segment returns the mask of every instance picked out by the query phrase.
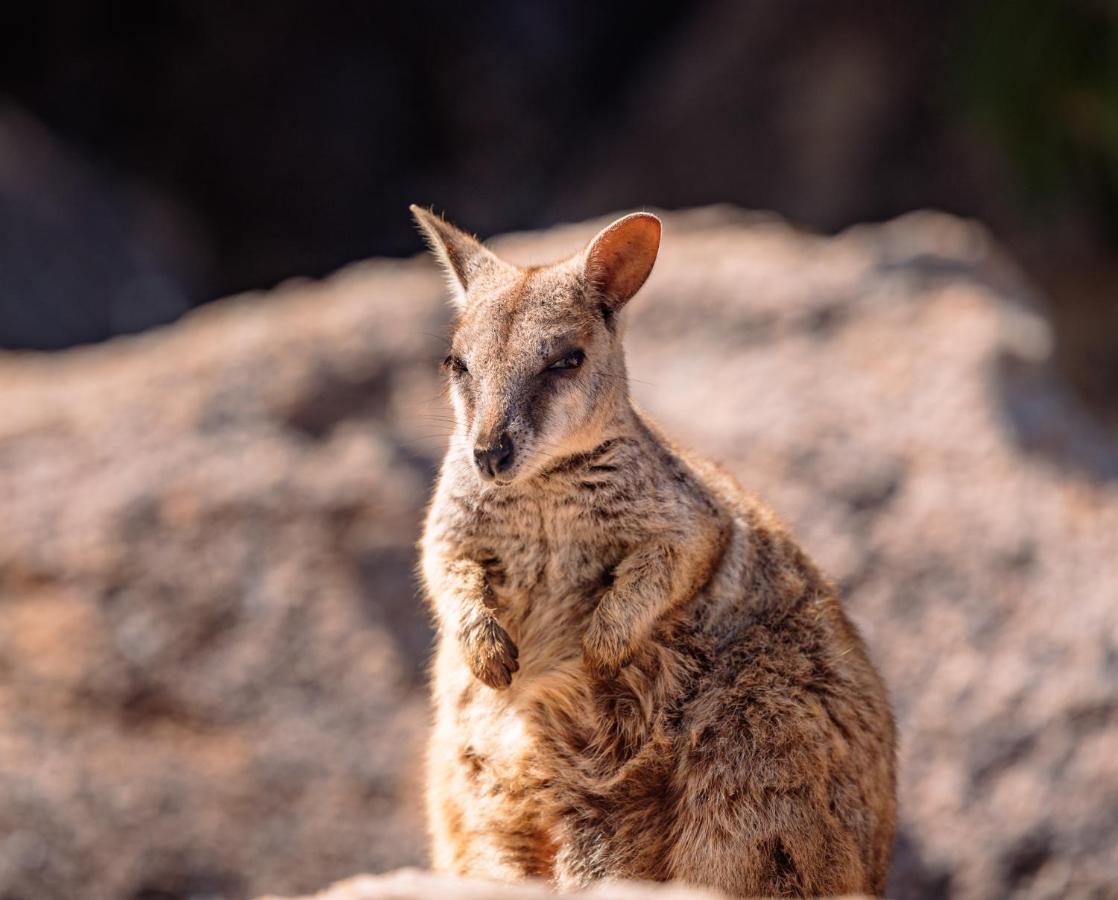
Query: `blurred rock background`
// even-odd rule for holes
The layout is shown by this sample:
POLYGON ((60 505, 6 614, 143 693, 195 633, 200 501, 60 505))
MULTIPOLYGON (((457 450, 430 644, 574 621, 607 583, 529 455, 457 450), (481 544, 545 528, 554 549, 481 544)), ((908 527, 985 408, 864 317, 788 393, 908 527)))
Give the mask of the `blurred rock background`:
POLYGON ((14 0, 0 12, 0 653, 0 897, 177 900, 312 892, 343 876, 424 863, 419 766, 426 721, 424 674, 432 636, 413 581, 414 541, 447 428, 438 373, 447 322, 441 279, 419 250, 405 205, 430 201, 481 234, 549 226, 495 242, 514 259, 542 261, 571 252, 612 209, 669 207, 662 261, 630 314, 635 394, 676 437, 719 457, 780 511, 839 584, 893 690, 902 734, 902 820, 890 897, 1118 897, 1118 264, 1118 21, 1111 5, 1091 2, 713 2, 626 6, 548 2, 368 4, 282 0, 264 7, 14 0), (270 290, 209 305, 216 297, 258 287, 270 290), (900 214, 931 206, 985 222, 932 213, 900 214), (316 282, 348 261, 381 256, 316 282))
MULTIPOLYGON (((426 718, 423 674, 431 637, 412 576, 421 511, 448 427, 437 369, 448 319, 442 279, 427 258, 363 263, 319 283, 301 283, 212 305, 165 330, 62 354, 0 357, 0 710, 0 894, 12 897, 177 898, 308 892, 346 875, 424 862, 419 768, 426 718)), ((901 730, 901 825, 890 897, 1105 896, 1118 879, 1118 450, 1053 367, 1052 336, 1024 281, 978 225, 925 213, 827 238, 804 235, 778 220, 717 208, 667 215, 663 256, 630 314, 633 391, 672 434, 726 461, 742 480, 772 501, 840 586, 893 692, 901 730)), ((522 262, 552 259, 587 240, 601 221, 499 240, 497 249, 522 262)))

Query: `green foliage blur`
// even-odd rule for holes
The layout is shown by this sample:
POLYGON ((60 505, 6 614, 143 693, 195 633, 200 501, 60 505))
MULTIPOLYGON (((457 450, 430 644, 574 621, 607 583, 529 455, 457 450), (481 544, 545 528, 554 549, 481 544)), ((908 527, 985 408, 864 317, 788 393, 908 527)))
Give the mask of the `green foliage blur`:
POLYGON ((1088 210, 1110 240, 1118 240, 1118 2, 1101 0, 987 0, 974 4, 966 31, 964 51, 959 55, 961 96, 966 114, 1001 147, 1015 167, 1024 196, 1033 213, 1056 212, 1070 204, 1088 210))

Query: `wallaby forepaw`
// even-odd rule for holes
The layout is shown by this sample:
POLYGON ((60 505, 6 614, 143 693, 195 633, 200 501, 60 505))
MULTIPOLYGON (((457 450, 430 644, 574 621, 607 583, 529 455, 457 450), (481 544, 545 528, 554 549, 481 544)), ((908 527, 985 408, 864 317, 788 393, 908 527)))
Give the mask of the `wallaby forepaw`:
POLYGON ((478 619, 463 629, 462 637, 464 652, 472 673, 487 686, 498 690, 506 688, 511 684, 513 673, 519 670, 518 649, 502 626, 490 615, 478 619))
POLYGON ((621 636, 602 626, 595 619, 584 635, 582 640, 584 665, 595 676, 607 680, 616 678, 623 667, 629 664, 630 654, 626 643, 621 636))

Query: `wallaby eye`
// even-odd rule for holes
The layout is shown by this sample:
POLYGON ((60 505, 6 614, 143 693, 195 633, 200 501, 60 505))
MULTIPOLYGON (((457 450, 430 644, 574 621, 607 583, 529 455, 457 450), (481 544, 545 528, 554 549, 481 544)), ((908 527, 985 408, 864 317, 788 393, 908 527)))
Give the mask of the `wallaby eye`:
POLYGON ((467 367, 464 361, 459 357, 453 354, 446 357, 442 364, 442 368, 447 372, 453 375, 458 376, 469 373, 467 367))
POLYGON ((579 368, 585 360, 585 355, 583 351, 577 349, 568 353, 548 366, 546 371, 555 371, 575 369, 579 368))

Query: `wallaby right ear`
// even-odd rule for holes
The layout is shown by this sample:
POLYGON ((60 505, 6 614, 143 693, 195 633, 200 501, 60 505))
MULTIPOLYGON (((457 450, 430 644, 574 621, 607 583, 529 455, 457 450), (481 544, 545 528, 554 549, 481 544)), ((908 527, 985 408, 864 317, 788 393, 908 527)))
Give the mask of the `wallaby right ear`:
POLYGON ((409 208, 423 233, 430 248, 438 259, 447 275, 455 305, 461 310, 465 305, 466 293, 471 283, 481 271, 500 261, 475 238, 450 223, 430 210, 412 204, 409 208))

